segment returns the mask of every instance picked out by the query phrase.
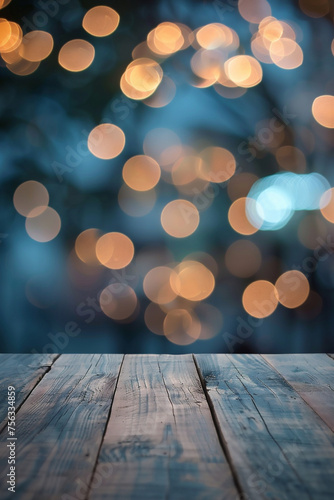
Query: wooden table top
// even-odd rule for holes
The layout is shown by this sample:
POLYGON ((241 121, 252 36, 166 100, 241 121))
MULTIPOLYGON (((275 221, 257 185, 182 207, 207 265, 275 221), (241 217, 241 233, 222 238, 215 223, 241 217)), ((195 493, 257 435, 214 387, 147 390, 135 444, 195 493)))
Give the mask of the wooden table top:
POLYGON ((61 355, 1 354, 0 359, 0 431, 1 499, 76 500, 128 499, 135 500, 217 500, 267 500, 334 499, 334 355, 319 354, 277 355, 153 355, 65 354, 61 355), (7 398, 8 386, 14 386, 16 393, 16 494, 7 490, 8 457, 7 398))

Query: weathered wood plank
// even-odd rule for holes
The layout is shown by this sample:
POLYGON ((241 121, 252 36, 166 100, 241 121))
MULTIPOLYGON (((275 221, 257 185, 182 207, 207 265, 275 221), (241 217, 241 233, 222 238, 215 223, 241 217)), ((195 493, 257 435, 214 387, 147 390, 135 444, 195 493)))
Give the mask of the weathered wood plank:
POLYGON ((16 393, 16 399, 15 406, 17 411, 34 388, 50 368, 59 355, 53 354, 0 354, 0 379, 1 383, 0 388, 0 433, 7 424, 7 406, 5 403, 7 400, 7 394, 8 386, 14 386, 16 393))
POLYGON ((110 418, 102 446, 97 469, 106 464, 111 464, 113 468, 111 476, 100 481, 97 487, 91 489, 89 500, 149 500, 182 499, 205 500, 220 499, 237 500, 239 496, 235 487, 229 466, 221 448, 208 405, 191 355, 180 356, 156 355, 126 355, 124 361, 117 388, 110 418))
POLYGON ((328 353, 327 355, 333 359, 334 359, 334 354, 332 353, 328 353))
MULTIPOLYGON (((42 499, 59 500, 85 498, 96 462, 109 414, 117 378, 123 357, 119 355, 75 355, 63 354, 54 364, 50 370, 32 392, 17 414, 17 495, 20 500, 42 499)), ((7 451, 1 446, 0 461, 3 470, 7 470, 6 459, 7 451)), ((12 498, 13 493, 2 491, 2 499, 12 498)), ((7 438, 4 431, 1 438, 7 438)))
POLYGON ((208 395, 211 401, 235 471, 246 499, 263 499, 292 500, 307 499, 328 500, 332 497, 334 489, 334 444, 333 435, 327 426, 302 399, 286 381, 259 355, 196 355, 195 358, 206 384, 208 395))
POLYGON ((333 432, 334 430, 334 362, 325 354, 285 354, 283 355, 263 355, 264 359, 277 370, 298 393, 304 400, 324 421, 333 432))

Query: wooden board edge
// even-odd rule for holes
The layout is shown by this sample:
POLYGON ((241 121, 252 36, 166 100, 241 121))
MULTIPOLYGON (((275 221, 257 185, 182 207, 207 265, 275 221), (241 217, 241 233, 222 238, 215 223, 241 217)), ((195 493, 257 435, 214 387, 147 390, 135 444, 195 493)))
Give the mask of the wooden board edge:
MULTIPOLYGON (((16 415, 20 410, 23 405, 27 400, 31 394, 49 371, 51 370, 55 362, 60 358, 61 354, 50 354, 50 359, 49 364, 44 364, 37 367, 36 366, 36 370, 40 370, 40 374, 38 378, 37 376, 35 382, 30 389, 24 396, 22 400, 16 407, 15 411, 16 415)), ((1 423, 0 421, 0 435, 7 426, 7 419, 1 423)), ((29 356, 41 356, 38 354, 32 354, 29 356)))
MULTIPOLYGON (((293 390, 304 402, 322 421, 328 428, 332 433, 334 431, 333 430, 330 426, 317 407, 313 404, 306 398, 304 393, 293 385, 290 381, 285 378, 284 374, 281 373, 278 368, 271 363, 266 354, 262 354, 260 355, 269 366, 278 373, 279 376, 284 379, 284 380, 293 390)), ((333 356, 333 361, 334 359, 334 355, 328 355, 331 357, 333 356)), ((323 355, 326 356, 326 354, 323 355)))
POLYGON ((192 358, 200 381, 202 388, 204 394, 210 411, 213 422, 217 435, 218 440, 222 449, 224 455, 229 466, 234 483, 237 491, 241 499, 245 497, 238 475, 237 470, 234 464, 226 441, 222 430, 212 401, 207 390, 206 383, 196 358, 197 354, 192 354, 192 358))
POLYGON ((96 459, 92 471, 89 483, 84 500, 88 500, 90 496, 93 484, 94 479, 97 472, 97 467, 99 462, 99 458, 103 445, 108 426, 111 416, 113 405, 118 387, 118 385, 124 362, 127 355, 122 353, 122 359, 119 368, 112 397, 107 419, 106 420, 105 425, 100 443, 96 457, 96 459))

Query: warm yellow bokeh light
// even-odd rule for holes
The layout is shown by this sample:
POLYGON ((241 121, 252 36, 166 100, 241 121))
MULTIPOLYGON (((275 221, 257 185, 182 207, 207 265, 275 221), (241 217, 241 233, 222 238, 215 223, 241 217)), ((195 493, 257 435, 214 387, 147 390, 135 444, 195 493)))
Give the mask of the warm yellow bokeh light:
POLYGON ((206 299, 213 292, 215 285, 215 278, 211 271, 203 264, 199 262, 190 260, 185 260, 175 267, 175 274, 171 275, 170 282, 172 288, 176 294, 185 299, 192 301, 200 301, 206 299))
POLYGON ((305 275, 299 271, 295 270, 284 272, 278 279, 275 284, 276 289, 278 294, 278 299, 280 303, 284 306, 288 308, 295 308, 299 306, 305 302, 309 294, 310 288, 308 281, 305 275))
POLYGON ((168 105, 172 101, 175 96, 176 92, 176 86, 172 79, 167 76, 163 76, 163 77, 158 87, 153 94, 144 100, 144 103, 148 106, 154 108, 160 108, 168 105))
POLYGON ((134 246, 130 238, 123 234, 118 232, 113 232, 105 234, 99 238, 96 244, 96 256, 101 264, 111 269, 121 269, 127 266, 132 261, 134 254, 134 246))
POLYGON ((245 235, 249 235, 253 234, 258 231, 257 227, 253 226, 249 220, 246 213, 246 204, 247 198, 243 197, 239 198, 232 203, 228 212, 228 219, 231 226, 235 231, 241 234, 245 235))
POLYGON ((273 62, 270 56, 269 49, 265 40, 259 33, 257 33, 253 35, 251 42, 251 49, 254 56, 261 62, 268 64, 273 64, 273 62))
POLYGON ((104 314, 113 320, 120 321, 130 318, 136 311, 138 300, 135 291, 128 285, 121 283, 115 283, 106 287, 101 293, 99 299, 100 306, 104 314))
POLYGON ((230 273, 235 276, 241 278, 247 278, 255 274, 260 268, 262 260, 261 253, 258 247, 252 242, 248 240, 237 240, 228 247, 225 256, 225 264, 230 273))
POLYGON ((61 220, 58 214, 55 210, 50 207, 46 207, 41 214, 40 208, 34 209, 30 212, 30 216, 27 217, 25 225, 28 235, 33 239, 39 242, 46 242, 50 241, 55 238, 58 234, 60 230, 61 226, 61 220))
POLYGON ((166 56, 174 53, 183 48, 185 41, 182 32, 180 28, 177 24, 169 22, 164 22, 159 24, 156 28, 149 33, 147 37, 147 44, 151 51, 159 55, 166 56))
POLYGON ((5 46, 10 39, 12 32, 12 28, 10 22, 3 18, 0 18, 0 51, 1 51, 3 46, 5 46))
POLYGON ((202 263, 206 268, 210 270, 213 275, 217 277, 219 270, 217 262, 212 255, 205 252, 199 251, 195 251, 197 252, 192 252, 186 256, 183 260, 184 261, 194 261, 202 263))
POLYGON ((262 37, 266 40, 264 41, 272 42, 276 41, 282 37, 283 33, 283 27, 281 23, 277 20, 272 20, 267 23, 261 28, 261 22, 259 26, 259 31, 262 35, 262 37))
POLYGON ((138 191, 147 191, 156 186, 159 181, 161 174, 159 164, 151 157, 144 155, 138 155, 129 159, 124 165, 122 173, 124 181, 131 189, 138 191))
POLYGON ((151 90, 145 91, 145 92, 138 90, 129 83, 128 84, 127 78, 129 75, 130 71, 128 69, 126 73, 122 75, 120 82, 120 87, 124 95, 129 98, 135 100, 143 100, 149 97, 155 92, 155 87, 151 90))
POLYGON ((21 57, 28 61, 35 62, 41 61, 48 57, 52 51, 54 44, 52 36, 48 33, 44 31, 40 31, 36 30, 28 33, 23 37, 22 42, 20 46, 19 53, 21 57))
POLYGON ((85 30, 90 34, 97 37, 103 37, 107 36, 111 34, 115 31, 119 24, 120 17, 118 13, 113 9, 107 6, 102 5, 94 7, 87 11, 83 19, 82 25, 85 30))
POLYGON ((2 9, 8 5, 11 1, 12 0, 0 0, 0 9, 2 9))
POLYGON ((44 185, 36 181, 31 180, 23 183, 16 189, 13 197, 13 201, 15 209, 22 215, 26 217, 31 216, 31 212, 34 210, 34 216, 40 215, 47 207, 49 202, 49 194, 47 190, 44 185))
POLYGON ((173 184, 177 186, 182 186, 191 183, 197 179, 200 173, 202 164, 202 159, 198 156, 193 155, 189 154, 189 155, 185 154, 185 155, 178 159, 174 164, 171 171, 173 184))
POLYGON ((122 92, 128 97, 135 100, 142 100, 148 98, 155 92, 162 80, 163 76, 163 72, 161 67, 155 60, 144 57, 145 58, 134 59, 127 67, 121 78, 120 85, 122 92))
POLYGON ((129 68, 125 75, 125 77, 129 85, 133 86, 133 87, 140 92, 151 92, 155 90, 158 86, 161 80, 161 75, 157 69, 154 65, 142 65, 138 64, 129 68))
POLYGON ((171 287, 171 279, 176 279, 176 274, 174 270, 169 267, 165 266, 159 266, 150 270, 146 275, 143 282, 143 289, 146 296, 153 302, 160 304, 168 304, 176 298, 177 294, 171 287))
POLYGON ((201 175, 204 179, 214 183, 221 183, 226 181, 231 178, 234 174, 236 170, 236 162, 234 157, 232 153, 225 148, 217 147, 209 147, 201 152, 200 156, 203 161, 201 165, 201 175))
POLYGON ((191 60, 191 67, 195 75, 207 82, 202 86, 206 87, 212 85, 219 80, 221 73, 224 59, 220 51, 214 50, 201 49, 196 51, 191 60))
MULTIPOLYGON (((1 43, 0 49, 1 55, 3 55, 7 53, 9 53, 19 48, 22 42, 23 35, 21 27, 16 23, 14 22, 9 22, 11 33, 9 39, 5 42, 7 43, 1 43)), ((2 41, 4 41, 4 38, 2 38, 2 41)), ((0 23, 0 27, 1 29, 1 25, 0 23)))
POLYGON ((320 209, 323 216, 326 220, 332 223, 334 223, 334 188, 331 188, 325 192, 322 196, 320 202, 320 209))
POLYGON ((95 55, 95 50, 93 46, 88 42, 84 40, 80 39, 76 39, 70 41, 63 45, 63 46, 60 50, 58 57, 59 64, 65 69, 72 72, 79 72, 84 70, 88 68, 92 63, 94 59, 95 55))
POLYGON ((278 303, 278 294, 274 285, 268 281, 262 280, 251 282, 244 291, 242 298, 242 303, 246 312, 252 316, 258 318, 263 318, 267 317, 273 313, 277 307, 278 303))
POLYGON ((90 133, 88 137, 88 148, 93 155, 100 159, 107 160, 117 157, 123 150, 125 145, 125 136, 123 131, 118 126, 108 123, 104 123, 95 127, 90 133))
POLYGON ((202 48, 210 50, 216 49, 222 47, 227 47, 233 44, 233 35, 232 30, 228 27, 222 24, 218 23, 213 23, 204 26, 196 31, 196 39, 198 43, 202 48))
POLYGON ((201 326, 200 322, 193 312, 191 312, 185 309, 175 309, 167 313, 163 323, 164 333, 166 337, 169 341, 178 345, 188 345, 194 342, 199 338, 201 331, 201 326))
POLYGON ((176 25, 180 28, 183 38, 184 41, 182 47, 178 50, 184 50, 190 46, 193 42, 195 38, 195 36, 192 30, 186 25, 182 23, 177 22, 176 25))
POLYGON ((22 58, 20 58, 20 59, 13 63, 9 63, 5 66, 13 73, 19 76, 26 76, 31 74, 35 72, 38 68, 40 64, 40 62, 34 62, 28 61, 22 58))
POLYGON ((22 57, 19 54, 19 46, 9 52, 1 52, 1 56, 4 61, 8 64, 10 65, 15 64, 21 61, 22 61, 22 57))
POLYGON ((224 70, 227 76, 232 82, 241 87, 247 88, 255 86, 261 82, 263 74, 261 65, 254 57, 245 55, 239 55, 231 58, 226 61, 224 65, 224 70))
POLYGON ((184 42, 181 30, 177 24, 169 22, 163 22, 158 25, 155 29, 155 34, 154 38, 155 46, 161 54, 163 52, 167 54, 173 53, 182 48, 184 42))
POLYGON ((269 3, 265 0, 238 0, 238 9, 241 16, 247 21, 251 23, 258 24, 260 23, 262 19, 271 15, 271 8, 269 3))
MULTIPOLYGON (((217 77, 209 79, 205 79, 198 77, 195 74, 194 77, 189 83, 194 87, 197 88, 205 88, 212 87, 219 93, 217 90, 218 86, 219 88, 223 87, 218 83, 217 77)), ((221 94, 219 95, 224 95, 222 94, 221 94)))
POLYGON ((303 62, 303 52, 301 48, 294 40, 287 38, 282 38, 272 43, 271 43, 269 52, 272 60, 277 66, 283 69, 290 70, 294 69, 300 66, 303 62))
POLYGON ((236 56, 229 59, 226 63, 224 67, 225 72, 229 79, 237 85, 238 85, 249 78, 251 74, 252 68, 250 61, 248 56, 236 56))
MULTIPOLYGON (((263 19, 259 25, 258 32, 256 32, 252 38, 251 45, 252 52, 258 60, 267 64, 271 64, 274 62, 270 54, 270 50, 272 43, 279 41, 281 38, 295 40, 296 38, 296 34, 293 28, 287 23, 283 21, 279 21, 273 17, 270 16, 263 19)), ((278 44, 277 46, 273 46, 276 59, 282 59, 282 55, 286 56, 293 52, 296 46, 295 44, 290 44, 290 48, 284 44, 278 44)), ((293 61, 293 57, 297 58, 295 53, 289 62, 293 61)), ((287 60, 282 62, 286 64, 287 60)), ((285 68, 289 70, 293 68, 285 68)), ((297 49, 300 53, 298 46, 297 49)))
POLYGON ((239 95, 243 95, 243 93, 246 92, 246 89, 243 89, 236 84, 236 83, 231 80, 230 80, 225 71, 224 67, 220 67, 220 73, 219 78, 217 83, 215 87, 217 87, 217 84, 218 84, 227 90, 233 90, 242 91, 244 92, 239 95))
POLYGON ((164 208, 161 214, 161 224, 166 233, 176 238, 182 238, 187 237, 195 232, 199 224, 200 219, 198 210, 194 204, 186 200, 178 199, 167 204, 164 208))
POLYGON ((314 118, 318 123, 324 127, 329 128, 334 128, 334 95, 323 95, 318 97, 313 101, 312 108, 312 113, 314 118))
MULTIPOLYGON (((284 21, 282 21, 280 20, 279 22, 283 30, 283 32, 281 36, 281 38, 288 38, 294 40, 296 40, 297 36, 295 30, 291 25, 284 21)), ((294 25, 295 28, 298 28, 298 26, 294 25)))
POLYGON ((101 236, 101 231, 95 228, 90 228, 80 233, 76 239, 75 244, 75 250, 77 255, 81 261, 89 265, 99 265, 100 263, 96 255, 96 245, 98 240, 101 236))

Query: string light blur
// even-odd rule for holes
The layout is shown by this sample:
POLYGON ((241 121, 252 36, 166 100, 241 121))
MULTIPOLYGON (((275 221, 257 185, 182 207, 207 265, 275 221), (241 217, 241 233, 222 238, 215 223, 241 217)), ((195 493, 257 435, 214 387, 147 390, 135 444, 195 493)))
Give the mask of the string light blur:
MULTIPOLYGON (((249 35, 246 47, 244 33, 220 22, 211 22, 192 28, 168 18, 152 25, 141 41, 130 38, 121 13, 106 5, 94 6, 79 16, 80 38, 72 38, 69 30, 60 45, 55 35, 39 29, 23 30, 23 24, 0 18, 0 52, 4 67, 15 77, 29 76, 58 57, 59 83, 65 87, 85 86, 99 69, 106 77, 100 92, 112 93, 115 86, 117 95, 102 111, 98 89, 86 98, 99 104, 88 121, 79 98, 76 120, 89 123, 89 132, 82 132, 90 164, 84 167, 85 156, 67 145, 79 168, 65 165, 68 183, 66 195, 84 212, 83 222, 76 226, 67 256, 70 279, 78 289, 100 286, 97 298, 103 314, 112 321, 130 323, 139 318, 150 332, 180 346, 218 338, 225 320, 226 287, 232 290, 244 312, 255 318, 268 318, 279 308, 295 309, 301 317, 316 317, 324 306, 321 296, 311 289, 306 273, 293 269, 282 272, 287 267, 278 243, 273 257, 267 231, 278 231, 277 243, 290 229, 302 251, 317 251, 320 239, 326 239, 334 222, 334 190, 330 183, 332 176, 325 155, 315 153, 330 147, 334 125, 334 96, 326 93, 331 85, 313 81, 308 74, 309 42, 310 33, 294 20, 275 18, 268 0, 237 0, 235 13, 249 35), (267 93, 268 103, 278 91, 280 81, 278 75, 292 83, 282 96, 292 109, 300 97, 306 115, 284 119, 285 100, 280 109, 262 107, 260 97, 267 93), (183 108, 193 112, 187 101, 187 92, 201 104, 203 128, 183 125, 183 108), (118 67, 109 54, 105 69, 102 62, 101 38, 105 38, 107 51, 127 52, 127 59, 118 67), (133 138, 129 121, 116 114, 119 103, 135 116, 134 127, 141 131, 133 138), (94 198, 94 210, 83 210, 85 168, 89 171, 87 189, 94 198), (135 274, 134 283, 126 285, 115 271, 128 271, 135 274), (101 174, 102 196, 95 193, 92 178, 101 174), (216 133, 215 128, 218 123, 230 125, 228 134, 216 133), (310 82, 310 93, 297 85, 298 79, 310 82), (161 246, 150 255, 146 247, 153 241, 161 246), (214 231, 214 247, 205 241, 208 231, 214 231), (251 105, 260 109, 257 118, 249 118, 251 105), (248 138, 241 127, 251 120, 248 138), (130 46, 124 51, 124 32, 130 46), (79 82, 73 73, 85 72, 79 82), (210 99, 222 105, 210 108, 210 99), (233 100, 241 104, 231 112, 233 100), (137 123, 139 111, 146 120, 137 123)), ((15 184, 12 202, 26 238, 44 244, 63 238, 67 222, 58 207, 57 191, 41 167, 39 181, 24 173, 29 180, 15 184)), ((298 0, 301 15, 314 20, 330 15, 330 1, 298 0)), ((36 132, 38 120, 34 117, 25 132, 36 149, 48 139, 57 150, 57 138, 52 137, 53 125, 44 134, 36 132)), ((49 307, 34 290, 31 279, 24 291, 30 304, 41 309, 49 307)), ((11 0, 1 0, 0 9, 5 8, 11 0)), ((334 54, 334 39, 326 50, 334 54)), ((68 129, 63 134, 72 142, 68 129)))

